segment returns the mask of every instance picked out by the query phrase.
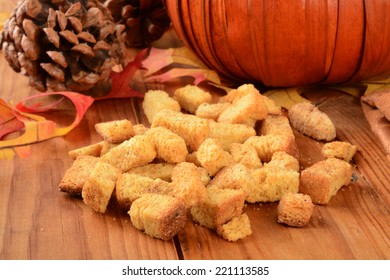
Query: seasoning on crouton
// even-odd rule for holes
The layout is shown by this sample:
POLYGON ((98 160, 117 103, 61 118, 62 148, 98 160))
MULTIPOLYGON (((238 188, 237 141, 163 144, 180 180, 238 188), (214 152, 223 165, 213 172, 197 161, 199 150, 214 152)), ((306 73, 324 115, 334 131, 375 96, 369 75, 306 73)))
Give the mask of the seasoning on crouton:
POLYGON ((249 138, 244 143, 245 145, 249 145, 253 146, 256 150, 259 157, 262 162, 269 162, 271 159, 273 154, 279 151, 283 151, 297 158, 299 157, 298 149, 295 141, 295 137, 291 136, 273 135, 263 135, 259 136, 253 136, 249 138))
POLYGON ((129 211, 128 211, 131 221, 135 228, 142 231, 146 234, 152 237, 164 240, 169 240, 175 236, 184 226, 187 220, 187 209, 180 199, 168 195, 156 194, 149 193, 151 194, 145 194, 133 202, 129 211))
POLYGON ((118 120, 99 123, 95 124, 95 128, 99 135, 106 141, 110 143, 119 143, 129 139, 133 136, 135 135, 135 133, 133 129, 132 121, 125 119, 122 120, 118 120))
POLYGON ((130 139, 123 142, 119 145, 111 149, 108 153, 104 154, 101 158, 102 160, 111 164, 118 168, 121 172, 125 172, 132 168, 144 165, 152 161, 156 156, 156 151, 154 145, 148 136, 144 135, 136 135, 130 139))
POLYGON ((259 98, 259 94, 251 92, 236 100, 226 109, 222 112, 218 118, 218 122, 224 123, 239 124, 249 124, 254 125, 257 120, 265 119, 268 113, 268 110, 265 104, 261 98, 259 98))
POLYGON ((206 188, 203 182, 201 170, 198 167, 191 163, 184 162, 176 165, 173 171, 172 175, 173 195, 180 198, 188 209, 204 201, 207 195, 206 188))
POLYGON ((266 166, 271 167, 269 166, 280 167, 286 169, 292 170, 298 172, 300 171, 300 167, 299 162, 296 158, 283 151, 278 151, 273 154, 270 162, 265 164, 266 166))
POLYGON ((230 147, 230 152, 233 157, 235 162, 244 164, 246 167, 251 168, 260 168, 263 166, 255 148, 251 145, 247 145, 238 143, 232 143, 230 147))
POLYGON ((198 117, 193 115, 185 114, 180 112, 176 112, 168 110, 161 111, 155 116, 151 126, 152 128, 160 126, 164 127, 168 129, 182 137, 185 141, 187 146, 193 150, 196 151, 202 143, 209 135, 209 125, 207 120, 198 117))
POLYGON ((312 202, 311 197, 307 195, 299 193, 288 193, 283 195, 277 207, 277 219, 278 223, 282 223, 294 227, 303 227, 307 225, 312 215, 314 206, 312 202))
POLYGON ((200 104, 196 111, 195 115, 201 118, 210 119, 217 121, 217 120, 219 116, 227 107, 231 105, 230 103, 211 103, 213 104, 207 103, 203 103, 201 104, 200 104))
POLYGON ((271 167, 266 166, 260 169, 256 169, 252 170, 252 176, 255 182, 255 191, 251 192, 247 197, 247 201, 251 203, 262 202, 274 202, 279 201, 284 194, 289 193, 297 193, 299 189, 299 173, 295 171, 279 167, 269 166, 271 167))
POLYGON ((225 189, 239 189, 243 191, 246 195, 247 198, 252 192, 257 192, 256 183, 251 174, 251 170, 244 165, 239 163, 237 164, 233 164, 225 167, 220 170, 210 182, 209 187, 214 186, 225 189))
POLYGON ((217 234, 227 241, 234 242, 249 236, 253 233, 252 232, 250 221, 248 216, 245 213, 241 215, 233 218, 228 222, 220 226, 216 229, 217 234))
POLYGON ((161 159, 169 163, 179 163, 185 161, 186 157, 188 153, 187 147, 185 141, 182 137, 175 133, 164 127, 154 127, 149 130, 146 134, 150 137, 156 148, 157 158, 161 159))
POLYGON ((292 106, 288 112, 288 116, 293 127, 302 133, 316 140, 322 140, 329 141, 333 140, 336 136, 336 129, 333 123, 326 113, 320 111, 317 107, 310 103, 306 102, 301 102, 292 106))
POLYGON ((262 122, 260 130, 260 135, 281 135, 290 136, 290 135, 294 136, 294 134, 288 118, 286 116, 280 115, 268 115, 262 122))
POLYGON ((200 146, 198 150, 196 151, 196 155, 197 159, 201 165, 203 167, 207 170, 210 176, 214 176, 220 169, 233 163, 234 163, 234 160, 230 153, 224 151, 218 140, 211 138, 207 138, 200 146))
POLYGON ((102 146, 100 153, 100 157, 107 153, 113 148, 119 145, 121 143, 112 143, 105 141, 103 141, 102 146))
POLYGON ((333 142, 325 143, 321 151, 322 155, 326 158, 332 158, 332 157, 344 160, 344 161, 349 162, 351 161, 357 150, 357 146, 347 142, 339 141, 335 141, 333 142))
POLYGON ((139 198, 143 195, 147 193, 172 194, 172 187, 169 183, 158 178, 156 179, 152 179, 148 177, 130 173, 124 173, 119 176, 116 186, 115 192, 117 201, 122 208, 129 210, 132 202, 139 198))
POLYGON ((99 160, 96 164, 90 175, 86 181, 82 189, 82 194, 83 202, 98 212, 103 213, 106 211, 108 204, 110 200, 116 184, 117 180, 120 175, 120 172, 117 168, 110 164, 101 160, 99 160))
POLYGON ((158 178, 165 181, 169 182, 171 181, 173 169, 175 168, 176 164, 163 162, 161 163, 151 163, 137 167, 132 168, 127 171, 127 173, 137 174, 138 175, 148 177, 152 179, 156 179, 158 178))
POLYGON ((103 143, 105 142, 103 141, 97 143, 85 146, 80 148, 74 149, 68 152, 68 156, 69 154, 70 158, 75 159, 79 156, 82 155, 87 155, 97 157, 99 157, 101 153, 103 143))
POLYGON ((194 221, 199 224, 207 228, 214 230, 234 218, 241 215, 244 206, 245 194, 242 190, 227 189, 223 189, 216 187, 206 187, 207 192, 207 196, 205 200, 201 203, 191 208, 191 214, 194 221))
POLYGON ((171 110, 176 112, 180 112, 181 108, 178 102, 174 98, 170 97, 168 93, 162 90, 150 90, 145 93, 143 102, 142 107, 147 118, 150 124, 152 123, 155 115, 163 110, 171 110))
POLYGON ((174 99, 177 100, 181 107, 181 108, 190 113, 195 114, 197 109, 203 103, 209 103, 212 101, 212 97, 210 93, 204 90, 197 86, 193 85, 186 85, 186 86, 176 89, 173 96, 174 99))
POLYGON ((74 161, 69 169, 67 169, 59 185, 59 190, 65 192, 76 195, 81 195, 82 190, 83 186, 100 158, 86 155, 79 155, 74 161))
POLYGON ((146 134, 146 133, 149 129, 149 127, 147 127, 143 124, 136 124, 132 126, 134 127, 133 128, 135 135, 142 135, 146 134))
POLYGON ((209 122, 210 131, 209 138, 214 138, 218 140, 222 147, 225 151, 229 151, 231 143, 244 143, 249 137, 257 135, 254 128, 246 125, 240 124, 231 124, 227 123, 209 122))
POLYGON ((350 183, 352 175, 352 166, 348 163, 346 161, 334 158, 330 158, 316 163, 301 172, 299 191, 304 194, 310 195, 310 196, 314 204, 327 204, 333 196, 337 194, 338 191, 341 187, 350 183))

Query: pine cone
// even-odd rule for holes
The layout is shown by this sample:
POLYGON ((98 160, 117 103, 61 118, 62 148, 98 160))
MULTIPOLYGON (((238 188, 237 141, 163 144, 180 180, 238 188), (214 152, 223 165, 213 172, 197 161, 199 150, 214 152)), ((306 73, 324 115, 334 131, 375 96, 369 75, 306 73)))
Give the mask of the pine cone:
POLYGON ((128 47, 147 47, 154 41, 159 39, 169 27, 171 22, 162 0, 105 0, 105 6, 110 10, 115 22, 126 26, 125 33, 125 42, 128 47))
POLYGON ((5 57, 11 67, 17 72, 21 72, 28 76, 30 85, 40 91, 74 91, 95 96, 103 95, 109 91, 111 87, 110 74, 113 66, 122 62, 123 58, 123 43, 120 38, 124 27, 113 22, 111 14, 103 4, 96 0, 83 0, 79 1, 71 0, 25 0, 19 1, 10 18, 6 21, 0 41, 5 57))

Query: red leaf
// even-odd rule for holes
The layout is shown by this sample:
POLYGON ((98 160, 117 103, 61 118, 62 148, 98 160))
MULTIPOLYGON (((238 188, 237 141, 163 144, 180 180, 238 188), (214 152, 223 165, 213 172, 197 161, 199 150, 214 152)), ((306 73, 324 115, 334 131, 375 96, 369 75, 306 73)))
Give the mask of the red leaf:
POLYGON ((2 99, 0 99, 0 139, 1 139, 6 135, 13 132, 17 131, 23 128, 24 126, 23 122, 20 121, 15 115, 12 108, 2 99))

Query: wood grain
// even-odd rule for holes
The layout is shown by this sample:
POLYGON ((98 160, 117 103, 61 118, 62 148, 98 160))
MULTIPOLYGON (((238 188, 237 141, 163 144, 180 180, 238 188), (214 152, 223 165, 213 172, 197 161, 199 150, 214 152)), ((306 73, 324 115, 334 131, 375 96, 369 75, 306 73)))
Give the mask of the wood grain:
MULTIPOLYGON (((276 223, 276 203, 248 204, 244 210, 251 220, 253 235, 235 243, 225 241, 213 232, 189 221, 181 232, 171 240, 166 242, 149 237, 132 227, 128 214, 111 202, 106 214, 95 213, 79 199, 58 191, 58 185, 66 169, 70 167, 72 161, 67 154, 69 150, 101 141, 93 126, 98 122, 127 118, 133 122, 148 124, 141 108, 141 98, 98 101, 93 104, 78 127, 65 136, 42 142, 31 146, 31 155, 27 158, 17 158, 0 161, 0 259, 375 259, 390 259, 390 163, 365 119, 358 99, 338 92, 323 89, 306 95, 311 100, 330 116, 336 125, 338 139, 348 141, 358 146, 359 150, 354 159, 354 182, 340 190, 328 205, 316 206, 310 223, 304 228, 292 228, 276 223)), ((27 79, 21 75, 13 72, 0 53, 0 98, 16 102, 36 92, 27 86, 27 79)), ((321 159, 320 150, 322 143, 310 139, 296 132, 297 141, 301 154, 301 164, 304 169, 321 159)), ((69 116, 58 114, 52 116, 65 123, 69 116)), ((184 84, 160 86, 170 92, 176 87, 184 84)), ((10 1, 0 0, 1 8, 11 7, 10 1)))

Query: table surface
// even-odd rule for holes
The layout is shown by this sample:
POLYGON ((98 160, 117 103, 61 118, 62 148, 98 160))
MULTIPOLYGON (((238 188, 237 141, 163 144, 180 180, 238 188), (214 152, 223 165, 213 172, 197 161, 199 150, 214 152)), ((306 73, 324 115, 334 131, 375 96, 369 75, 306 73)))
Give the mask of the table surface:
MULTIPOLYGON (((126 118, 135 123, 148 123, 141 109, 142 98, 97 101, 90 107, 80 125, 67 135, 32 145, 29 158, 16 158, 0 161, 0 259, 376 259, 390 259, 390 163, 366 121, 358 98, 335 91, 322 89, 306 96, 327 113, 336 125, 338 139, 358 145, 358 151, 353 160, 355 180, 349 185, 342 188, 328 205, 316 205, 310 223, 305 228, 292 228, 276 223, 276 203, 248 204, 244 210, 250 218, 253 232, 251 236, 237 242, 227 242, 211 231, 189 221, 181 231, 169 242, 150 238, 133 227, 127 214, 115 204, 109 206, 105 214, 96 213, 81 200, 59 191, 58 185, 67 168, 72 164, 67 151, 101 141, 94 128, 94 123, 126 118)), ((26 77, 13 72, 0 53, 0 97, 7 101, 13 100, 15 103, 36 92, 28 86, 26 77)), ((301 164, 304 169, 320 159, 321 144, 296 132, 297 143, 301 154, 301 164)), ((14 1, 0 0, 1 11, 11 11, 14 1)), ((57 114, 56 119, 66 121, 66 116, 57 114)), ((173 88, 161 86, 169 92, 173 88)))

